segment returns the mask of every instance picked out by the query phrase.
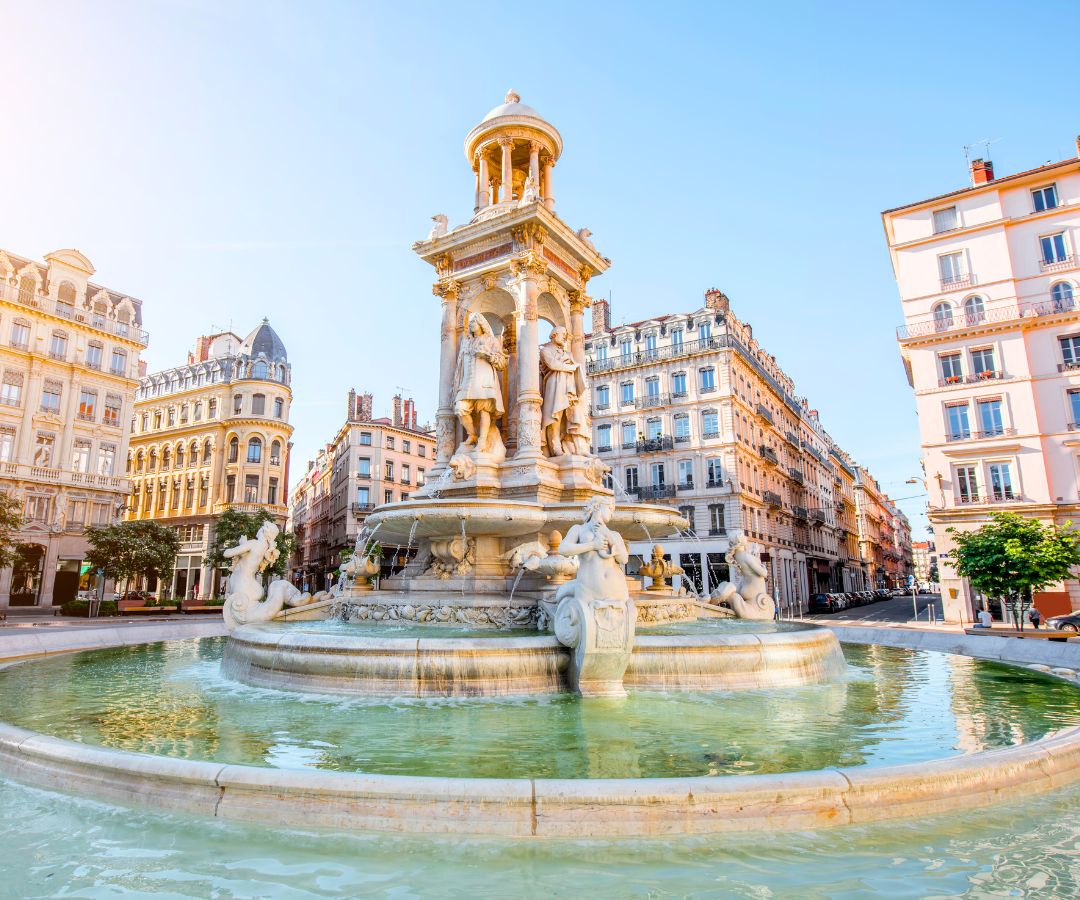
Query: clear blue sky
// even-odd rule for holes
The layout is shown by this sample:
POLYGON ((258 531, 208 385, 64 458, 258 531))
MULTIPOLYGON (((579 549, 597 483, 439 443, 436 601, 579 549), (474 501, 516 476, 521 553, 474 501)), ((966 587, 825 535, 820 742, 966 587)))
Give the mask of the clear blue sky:
MULTIPOLYGON (((295 472, 341 424, 348 387, 373 390, 383 412, 398 385, 418 398, 422 418, 434 417, 439 325, 432 271, 409 250, 442 211, 457 225, 472 213, 472 177, 461 150, 464 135, 512 87, 561 130, 566 147, 555 177, 557 212, 575 228, 587 225, 614 267, 590 285, 594 295, 612 295, 616 321, 698 307, 706 287, 719 286, 820 412, 826 428, 898 498, 917 493, 904 479, 919 473, 918 426, 893 335, 901 314, 879 218, 880 210, 964 185, 963 145, 988 137, 999 175, 1073 155, 1079 123, 1065 44, 1080 22, 1077 3, 1045 3, 1031 16, 1014 4, 783 4, 387 3, 71 2, 0 0, 4 33, 0 143, 0 245, 37 258, 59 247, 78 247, 96 264, 98 281, 143 299, 151 370, 181 363, 198 333, 229 326, 244 334, 265 314, 286 341, 294 369, 295 472)), ((918 525, 925 500, 915 497, 901 504, 918 525)))

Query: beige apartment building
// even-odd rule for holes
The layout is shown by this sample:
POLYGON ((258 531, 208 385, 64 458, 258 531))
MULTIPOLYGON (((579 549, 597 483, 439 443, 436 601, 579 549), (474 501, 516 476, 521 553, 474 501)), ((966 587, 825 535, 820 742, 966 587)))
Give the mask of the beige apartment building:
MULTIPOLYGON (((882 217, 905 320, 896 333, 916 402, 932 524, 938 548, 945 619, 971 621, 980 603, 953 566, 950 527, 968 531, 984 525, 992 511, 1009 511, 1059 525, 1080 520, 1080 326, 1078 245, 1080 241, 1080 155, 1014 174, 998 176, 990 160, 973 161, 970 186, 884 211, 882 217)), ((1072 579, 1035 596, 1044 617, 1080 608, 1080 581, 1072 579)))
POLYGON ((229 331, 199 337, 185 365, 144 376, 138 385, 127 466, 132 485, 126 516, 127 520, 153 520, 176 527, 182 544, 170 582, 145 586, 163 595, 204 599, 220 595, 224 570, 214 570, 205 562, 216 519, 226 509, 233 508, 248 512, 268 510, 281 527, 285 527, 292 428, 289 423, 291 370, 284 344, 265 319, 245 339, 229 331))
POLYGON ((0 571, 0 610, 8 606, 58 605, 94 585, 94 576, 84 559, 88 545, 82 533, 87 525, 105 525, 117 521, 127 497, 128 483, 121 470, 128 443, 127 425, 130 419, 142 352, 147 345, 139 300, 89 281, 96 269, 79 250, 67 249, 49 253, 41 263, 0 249, 0 488, 18 497, 25 522, 16 539, 23 546, 14 567, 0 571))
MULTIPOLYGON (((875 585, 867 558, 861 554, 856 499, 858 470, 825 432, 814 409, 796 395, 793 382, 753 336, 752 327, 735 316, 725 295, 712 289, 705 294, 705 306, 691 313, 665 315, 625 325, 612 325, 607 301, 593 300, 593 328, 587 339, 594 449, 611 468, 616 492, 645 501, 676 505, 691 524, 690 534, 662 541, 666 553, 685 570, 696 591, 707 593, 730 575, 724 558, 730 533, 739 529, 760 547, 779 606, 784 613, 804 611, 810 593, 862 589, 875 585)), ((644 533, 630 548, 637 557, 649 553, 652 537, 644 533)))
MULTIPOLYGON (((394 396, 392 417, 373 417, 373 395, 349 390, 346 420, 331 442, 317 454, 292 493, 290 511, 292 526, 297 538, 297 553, 293 563, 293 581, 301 587, 306 583, 313 589, 324 589, 339 567, 342 551, 352 550, 367 515, 378 505, 407 500, 410 494, 425 484, 427 475, 435 460, 435 433, 428 425, 420 426, 414 401, 394 396)), ((384 565, 393 568, 403 564, 395 557, 407 555, 409 548, 384 547, 384 565)))

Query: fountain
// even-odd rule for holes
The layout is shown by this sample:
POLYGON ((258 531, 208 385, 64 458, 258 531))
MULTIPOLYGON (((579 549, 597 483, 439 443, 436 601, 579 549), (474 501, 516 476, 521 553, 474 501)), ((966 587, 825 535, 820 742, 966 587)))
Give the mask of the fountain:
POLYGON ((742 534, 731 534, 728 562, 738 577, 707 599, 672 589, 665 580, 678 573, 658 546, 640 574, 653 580, 649 590, 625 574, 628 540, 665 538, 690 527, 674 510, 614 495, 607 467, 590 451, 583 352, 587 281, 609 266, 583 230, 573 232, 552 210, 551 166, 563 149, 558 132, 512 94, 467 137, 466 154, 477 166, 476 215, 451 231, 443 215, 416 251, 435 267, 442 314, 437 456, 427 487, 406 500, 375 509, 331 592, 310 596, 279 580, 264 587, 259 576, 275 554, 272 525, 228 551, 234 565, 224 617, 228 638, 48 659, 16 689, 0 669, 7 721, 0 723, 0 769, 28 783, 122 803, 153 803, 161 809, 305 828, 532 837, 650 837, 765 829, 801 830, 980 807, 1080 780, 1080 694, 1059 677, 941 654, 841 647, 831 629, 778 621, 759 553, 742 534), (401 572, 374 585, 376 534, 385 546, 417 546, 417 556, 401 572), (503 192, 487 176, 496 151, 501 156, 503 192), (541 344, 540 320, 551 324, 550 338, 541 344))

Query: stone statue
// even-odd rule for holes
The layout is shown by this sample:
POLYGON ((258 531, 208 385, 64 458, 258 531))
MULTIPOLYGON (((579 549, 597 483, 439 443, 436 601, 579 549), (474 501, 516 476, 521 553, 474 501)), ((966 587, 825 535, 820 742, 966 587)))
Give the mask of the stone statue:
POLYGON ((437 214, 432 217, 432 221, 436 223, 432 228, 427 239, 429 242, 437 239, 445 235, 448 229, 448 217, 444 214, 437 214))
POLYGON ((726 604, 739 619, 772 620, 775 616, 775 603, 767 588, 767 571, 749 545, 744 534, 735 531, 731 538, 731 544, 725 556, 729 566, 733 566, 740 576, 737 585, 729 582, 722 582, 710 597, 712 602, 726 604))
POLYGON ((224 551, 224 556, 232 561, 226 600, 223 609, 223 620, 229 632, 244 624, 269 621, 280 613, 285 606, 299 606, 312 602, 311 594, 300 591, 286 580, 272 581, 263 601, 264 589, 257 576, 278 559, 279 551, 276 545, 276 538, 279 532, 278 526, 272 522, 266 522, 259 529, 255 538, 240 540, 237 545, 224 551))
POLYGON ((580 366, 567 348, 568 336, 565 328, 559 326, 553 329, 549 342, 540 347, 541 372, 543 383, 542 428, 544 448, 548 456, 559 457, 567 453, 587 455, 589 440, 588 422, 583 400, 586 390, 585 378, 580 366))
POLYGON ((684 575, 684 569, 670 561, 664 559, 663 547, 657 543, 653 548, 651 560, 647 563, 643 563, 639 568, 639 574, 648 577, 653 581, 647 590, 652 591, 662 591, 668 588, 666 579, 676 575, 684 575))
POLYGON ((576 578, 562 586, 556 593, 557 604, 554 616, 554 631, 558 640, 574 650, 569 675, 574 688, 583 696, 625 696, 622 680, 632 652, 637 615, 636 606, 630 598, 623 567, 628 560, 628 552, 623 538, 606 526, 614 510, 614 501, 609 497, 595 497, 586 504, 584 522, 571 528, 559 545, 558 554, 567 557, 578 557, 580 561, 576 578))
POLYGON ((473 315, 470 320, 467 337, 463 340, 457 363, 455 379, 455 412, 465 431, 464 448, 475 448, 478 453, 497 455, 505 452, 496 419, 505 412, 499 372, 507 367, 507 358, 502 349, 502 343, 494 334, 488 321, 482 315, 473 315))
POLYGON ((582 227, 577 233, 577 235, 588 248, 595 252, 596 252, 596 248, 591 239, 592 232, 587 228, 582 227))
POLYGON ((520 194, 519 208, 538 201, 540 198, 537 186, 531 174, 528 174, 525 179, 520 194))

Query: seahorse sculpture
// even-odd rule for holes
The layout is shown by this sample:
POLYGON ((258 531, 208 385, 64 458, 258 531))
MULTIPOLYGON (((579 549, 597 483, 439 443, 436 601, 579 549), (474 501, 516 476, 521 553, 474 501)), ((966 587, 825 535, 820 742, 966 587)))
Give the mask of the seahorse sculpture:
POLYGON ((255 538, 246 538, 224 552, 225 557, 232 560, 228 594, 223 609, 223 619, 228 630, 232 631, 241 625, 272 620, 286 606, 299 606, 313 601, 309 593, 302 592, 285 580, 274 580, 265 592, 257 576, 280 557, 275 541, 279 531, 276 524, 268 521, 260 527, 255 538))
POLYGON ((744 535, 736 531, 731 537, 731 545, 725 556, 729 565, 734 566, 740 577, 737 585, 730 582, 722 582, 711 595, 712 602, 727 605, 738 618, 756 620, 772 620, 775 616, 775 603, 767 588, 767 571, 750 547, 744 535))

